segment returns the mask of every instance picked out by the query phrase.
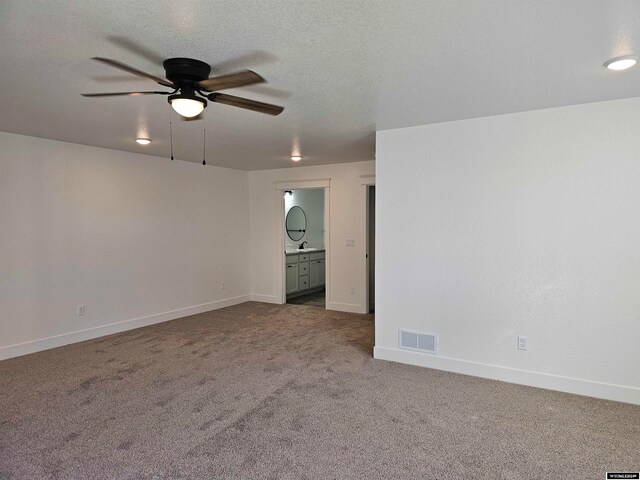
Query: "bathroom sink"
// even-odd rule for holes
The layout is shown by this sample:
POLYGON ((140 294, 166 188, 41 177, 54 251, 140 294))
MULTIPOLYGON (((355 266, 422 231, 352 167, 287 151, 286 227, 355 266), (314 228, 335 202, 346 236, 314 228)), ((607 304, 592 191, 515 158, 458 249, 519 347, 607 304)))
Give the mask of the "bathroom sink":
POLYGON ((313 248, 309 247, 310 248, 296 249, 290 250, 286 250, 286 252, 287 254, 304 253, 316 251, 318 250, 317 248, 313 248))

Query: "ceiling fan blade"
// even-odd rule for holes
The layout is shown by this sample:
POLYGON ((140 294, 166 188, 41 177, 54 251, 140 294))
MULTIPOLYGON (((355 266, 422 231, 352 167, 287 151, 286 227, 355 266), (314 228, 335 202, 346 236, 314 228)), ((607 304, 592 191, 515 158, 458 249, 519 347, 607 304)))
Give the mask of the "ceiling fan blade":
POLYGON ((150 79, 156 82, 161 85, 169 87, 175 88, 174 85, 166 80, 147 73, 117 61, 111 59, 100 57, 92 57, 92 59, 109 65, 122 70, 126 71, 135 75, 150 79))
POLYGON ((169 95, 169 92, 155 91, 146 91, 142 92, 121 92, 99 93, 84 93, 80 95, 87 97, 101 97, 122 96, 132 96, 147 95, 156 94, 165 95, 169 95))
POLYGON ((199 82, 199 86, 206 91, 215 91, 259 83, 265 82, 265 79, 256 73, 250 70, 243 71, 226 75, 210 78, 199 82))
POLYGON ((219 93, 212 93, 207 97, 213 102, 229 105, 275 116, 280 114, 285 109, 283 107, 261 102, 240 97, 219 93))

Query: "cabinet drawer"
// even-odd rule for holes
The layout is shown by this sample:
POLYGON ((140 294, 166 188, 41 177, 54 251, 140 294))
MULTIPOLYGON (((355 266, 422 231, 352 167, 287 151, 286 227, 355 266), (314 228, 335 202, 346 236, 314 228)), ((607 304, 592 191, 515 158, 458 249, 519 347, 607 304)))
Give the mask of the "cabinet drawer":
POLYGON ((310 253, 310 259, 311 261, 324 259, 325 257, 325 252, 323 251, 323 252, 310 253))
POLYGON ((297 264, 298 262, 298 255, 287 255, 286 258, 286 264, 297 264))
POLYGON ((299 290, 304 290, 309 288, 309 276, 307 275, 303 276, 300 276, 299 279, 299 290))
POLYGON ((306 275, 309 273, 309 262, 300 262, 299 265, 299 276, 306 275))
POLYGON ((309 254, 299 254, 299 262, 307 262, 309 259, 309 254))

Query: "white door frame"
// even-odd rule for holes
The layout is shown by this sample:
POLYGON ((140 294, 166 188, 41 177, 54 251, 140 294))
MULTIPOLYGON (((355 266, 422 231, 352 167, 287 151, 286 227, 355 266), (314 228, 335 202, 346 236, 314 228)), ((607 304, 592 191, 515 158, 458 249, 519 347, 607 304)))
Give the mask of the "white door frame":
POLYGON ((360 177, 361 191, 361 197, 364 207, 365 216, 364 223, 364 227, 362 244, 364 245, 364 252, 363 261, 361 265, 361 274, 364 281, 364 296, 363 313, 369 313, 369 273, 370 275, 369 266, 369 199, 369 186, 376 186, 376 177, 374 173, 370 175, 363 175, 360 177))
POLYGON ((276 297, 280 299, 281 304, 286 304, 286 268, 284 211, 285 207, 284 194, 285 190, 316 189, 324 188, 324 227, 325 233, 324 237, 325 257, 325 285, 326 295, 325 308, 329 303, 331 288, 330 273, 331 269, 330 236, 330 178, 319 178, 321 179, 299 180, 288 180, 276 182, 277 208, 277 222, 279 234, 278 249, 276 253, 279 267, 277 270, 277 286, 276 297))

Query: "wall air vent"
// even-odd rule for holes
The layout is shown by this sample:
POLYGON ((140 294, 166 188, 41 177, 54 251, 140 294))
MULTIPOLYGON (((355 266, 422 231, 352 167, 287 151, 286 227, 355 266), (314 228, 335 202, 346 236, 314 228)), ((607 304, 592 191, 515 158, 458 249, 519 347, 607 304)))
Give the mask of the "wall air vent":
POLYGON ((409 350, 432 354, 437 354, 437 334, 424 332, 406 330, 400 329, 399 332, 399 349, 409 350))

